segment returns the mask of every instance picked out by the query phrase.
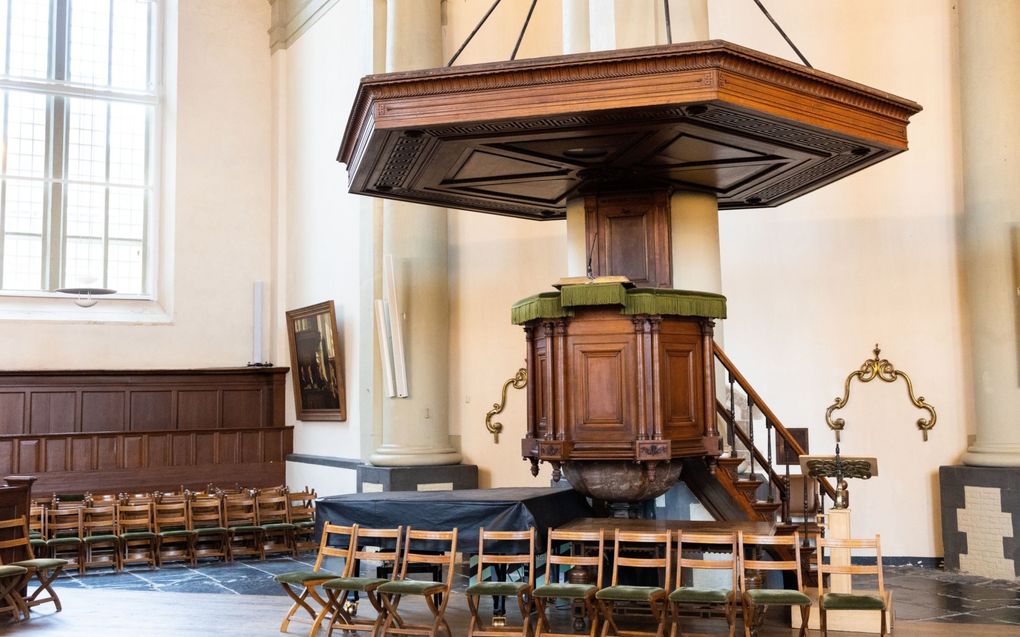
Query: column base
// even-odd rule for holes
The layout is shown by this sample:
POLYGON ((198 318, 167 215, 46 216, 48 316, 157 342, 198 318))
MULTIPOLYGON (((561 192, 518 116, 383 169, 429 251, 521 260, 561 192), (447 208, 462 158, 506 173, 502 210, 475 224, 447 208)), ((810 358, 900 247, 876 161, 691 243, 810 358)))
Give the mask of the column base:
POLYGON ((939 472, 943 543, 946 569, 996 579, 1014 579, 1020 576, 1020 468, 957 466, 941 466, 939 472))
POLYGON ((357 466, 357 489, 359 493, 373 492, 454 490, 478 488, 478 469, 476 465, 454 464, 435 466, 410 466, 384 467, 362 464, 357 466))
POLYGON ((379 448, 369 457, 369 461, 372 465, 393 467, 451 465, 461 463, 462 455, 451 447, 416 447, 401 445, 384 445, 379 448))
POLYGON ((1020 444, 988 445, 976 444, 968 448, 961 461, 966 465, 980 467, 1020 467, 1020 444))

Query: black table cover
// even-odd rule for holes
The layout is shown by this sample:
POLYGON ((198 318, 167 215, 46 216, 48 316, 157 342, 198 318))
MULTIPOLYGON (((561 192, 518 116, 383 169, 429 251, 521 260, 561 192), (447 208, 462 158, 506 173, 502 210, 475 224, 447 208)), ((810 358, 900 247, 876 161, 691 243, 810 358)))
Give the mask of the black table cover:
POLYGON ((536 552, 544 552, 546 529, 560 527, 573 519, 594 516, 584 496, 571 489, 557 488, 495 488, 445 491, 400 491, 329 496, 317 500, 317 519, 335 524, 348 525, 356 523, 365 528, 392 528, 400 525, 417 529, 443 531, 458 527, 458 546, 461 551, 470 552, 477 546, 479 528, 504 531, 536 529, 538 535, 536 552))

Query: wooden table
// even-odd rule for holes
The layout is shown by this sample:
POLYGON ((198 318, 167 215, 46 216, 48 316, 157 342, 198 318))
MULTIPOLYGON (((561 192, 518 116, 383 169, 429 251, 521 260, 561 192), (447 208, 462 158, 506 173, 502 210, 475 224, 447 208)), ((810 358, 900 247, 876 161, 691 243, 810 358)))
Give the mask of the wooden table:
POLYGON ((767 521, 708 521, 612 518, 578 518, 562 526, 558 530, 579 532, 605 530, 605 540, 608 542, 615 541, 615 530, 646 532, 652 533, 668 531, 711 532, 726 533, 740 531, 749 534, 773 535, 775 530, 775 524, 767 521))

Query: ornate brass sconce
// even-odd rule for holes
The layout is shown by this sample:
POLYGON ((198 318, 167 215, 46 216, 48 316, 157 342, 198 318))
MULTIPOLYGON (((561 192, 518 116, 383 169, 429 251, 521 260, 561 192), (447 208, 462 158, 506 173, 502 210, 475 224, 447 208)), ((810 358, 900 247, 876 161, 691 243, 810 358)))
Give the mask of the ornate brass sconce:
POLYGON ((503 412, 506 406, 508 389, 511 385, 516 389, 521 389, 526 387, 528 379, 527 369, 521 367, 515 375, 504 383, 502 388, 501 401, 493 404, 493 408, 486 414, 485 423, 485 427, 494 437, 494 443, 499 444, 498 436, 503 429, 502 423, 492 421, 493 417, 503 412))
POLYGON ((937 419, 935 408, 926 402, 923 396, 915 397, 909 376, 904 372, 896 369, 888 360, 880 358, 880 349, 877 343, 874 351, 874 358, 865 361, 860 368, 847 376, 844 387, 844 394, 842 398, 837 397, 826 411, 826 422, 830 429, 835 431, 837 446, 840 440, 840 433, 845 425, 845 421, 841 418, 832 419, 833 412, 844 407, 849 399, 851 382, 855 377, 862 383, 869 382, 877 378, 884 382, 891 383, 902 377, 906 383, 909 399, 914 406, 927 412, 931 418, 919 418, 916 422, 917 426, 922 432, 924 441, 928 441, 928 431, 934 427, 937 419))

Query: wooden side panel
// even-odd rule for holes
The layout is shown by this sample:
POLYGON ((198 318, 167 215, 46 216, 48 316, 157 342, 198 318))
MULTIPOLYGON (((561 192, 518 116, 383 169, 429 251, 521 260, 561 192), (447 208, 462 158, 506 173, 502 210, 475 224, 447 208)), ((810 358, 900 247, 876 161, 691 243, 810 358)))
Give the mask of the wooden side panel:
POLYGON ((92 447, 93 438, 89 437, 79 437, 72 439, 71 462, 71 472, 89 471, 93 470, 92 447))
POLYGON ((219 425, 219 416, 218 411, 219 405, 218 396, 219 392, 212 390, 182 390, 177 392, 177 429, 205 429, 214 428, 219 425))
POLYGON ((196 465, 216 464, 216 449, 218 438, 220 434, 208 432, 195 433, 194 454, 194 461, 196 465))
POLYGON ((0 470, 5 475, 10 475, 16 473, 14 467, 14 451, 17 440, 12 438, 0 439, 0 470))
POLYGON ((53 433, 69 433, 75 431, 75 409, 77 396, 75 392, 33 392, 31 396, 30 421, 28 433, 36 434, 53 433))
POLYGON ((122 467, 122 462, 120 448, 121 437, 108 435, 106 436, 99 436, 95 439, 96 455, 96 469, 100 471, 113 470, 122 467))
POLYGON ((155 431, 172 429, 174 421, 173 414, 173 395, 171 391, 130 391, 131 414, 131 431, 155 431))
POLYGON ((262 392, 256 389, 240 389, 238 390, 224 390, 223 395, 223 414, 222 418, 223 426, 241 428, 264 426, 262 398, 262 392))
POLYGON ((25 398, 26 394, 22 391, 14 391, 0 393, 0 435, 5 434, 16 434, 25 433, 25 408, 26 402, 25 398))
POLYGON ((81 397, 81 431, 86 432, 119 431, 125 430, 125 414, 126 392, 122 390, 110 391, 100 391, 83 391, 81 397))
POLYGON ((63 437, 47 437, 45 440, 45 465, 46 471, 65 471, 69 470, 67 462, 69 444, 67 439, 63 437))
POLYGON ((663 191, 656 192, 614 193, 586 197, 586 240, 594 276, 624 275, 640 287, 672 287, 672 272, 668 202, 663 191))
POLYGON ((40 439, 36 438, 28 438, 19 441, 18 450, 18 473, 29 475, 39 472, 43 465, 41 456, 42 446, 40 439))
POLYGON ((635 364, 634 338, 610 341, 606 337, 596 340, 571 338, 570 381, 567 385, 570 398, 571 413, 567 425, 570 432, 570 438, 577 442, 590 441, 626 441, 632 437, 631 426, 636 420, 633 381, 636 373, 635 364))
POLYGON ((167 466, 169 463, 168 434, 161 433, 159 434, 151 434, 145 437, 147 465, 151 467, 156 467, 167 466))
POLYGON ((172 434, 172 440, 171 463, 174 466, 186 466, 194 464, 194 436, 191 434, 172 434))
POLYGON ((126 469, 135 469, 146 466, 146 458, 145 453, 146 449, 144 436, 140 435, 126 435, 122 437, 123 460, 122 467, 126 469))
POLYGON ((700 404, 696 389, 697 369, 696 352, 694 347, 685 347, 675 343, 663 348, 662 366, 664 375, 662 387, 664 400, 663 408, 664 416, 664 430, 668 438, 693 437, 700 435, 697 411, 700 404))

